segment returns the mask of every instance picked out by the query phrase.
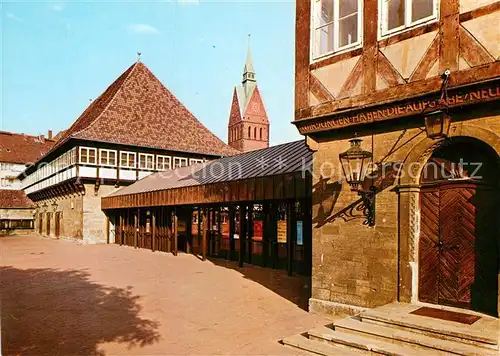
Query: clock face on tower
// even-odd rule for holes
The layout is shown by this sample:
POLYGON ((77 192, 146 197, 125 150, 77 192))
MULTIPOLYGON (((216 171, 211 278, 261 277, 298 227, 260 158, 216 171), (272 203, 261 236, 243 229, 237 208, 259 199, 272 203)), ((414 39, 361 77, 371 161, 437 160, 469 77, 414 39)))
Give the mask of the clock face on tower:
POLYGON ((252 106, 252 111, 257 112, 260 110, 260 107, 259 103, 253 103, 252 106))

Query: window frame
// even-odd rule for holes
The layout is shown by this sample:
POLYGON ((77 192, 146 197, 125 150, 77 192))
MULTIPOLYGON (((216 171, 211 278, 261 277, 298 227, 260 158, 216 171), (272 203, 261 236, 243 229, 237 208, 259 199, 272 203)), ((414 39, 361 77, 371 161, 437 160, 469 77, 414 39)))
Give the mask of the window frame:
POLYGON ((164 171, 169 170, 172 168, 172 158, 171 156, 161 155, 156 155, 156 170, 160 171, 164 171), (161 169, 159 165, 160 163, 160 159, 164 162, 162 163, 163 167, 161 169), (165 168, 165 160, 168 160, 168 168, 165 168))
MULTIPOLYGON (((97 165, 98 159, 98 155, 97 148, 87 147, 79 147, 79 164, 90 165, 97 165), (86 154, 87 159, 86 162, 83 162, 82 157, 82 151, 85 150, 87 151, 87 156, 86 154), (95 152, 94 153, 94 157, 95 161, 96 162, 92 163, 89 161, 91 151, 95 152)), ((48 166, 47 164, 46 168, 48 166)))
POLYGON ((116 150, 104 149, 99 149, 99 165, 101 166, 112 167, 116 167, 117 165, 117 152, 116 150), (109 155, 110 153, 114 153, 115 155, 115 165, 109 164, 109 155), (103 153, 106 153, 106 159, 108 163, 104 164, 103 162, 102 164, 103 153))
MULTIPOLYGON (((327 57, 350 51, 354 49, 361 48, 363 44, 363 42, 364 0, 358 0, 358 11, 357 16, 358 20, 357 24, 358 38, 356 42, 343 46, 338 46, 339 40, 339 26, 340 16, 339 8, 340 0, 332 0, 334 8, 333 19, 332 21, 325 24, 316 26, 316 22, 317 6, 321 6, 321 0, 311 0, 311 7, 310 22, 311 26, 310 37, 310 62, 313 63, 322 60, 327 57), (317 55, 315 54, 316 30, 330 25, 331 23, 333 26, 334 37, 333 42, 333 50, 317 55)), ((352 14, 344 17, 352 16, 352 14)))
POLYGON ((415 0, 403 0, 405 4, 404 25, 388 30, 388 0, 378 0, 378 14, 379 12, 378 20, 379 24, 378 29, 379 34, 378 35, 379 39, 386 38, 398 33, 404 32, 417 27, 438 21, 440 16, 439 8, 440 6, 440 0, 433 0, 433 11, 432 15, 426 17, 412 22, 411 18, 412 16, 412 2, 415 0))
POLYGON ((188 158, 180 157, 173 157, 173 166, 172 164, 173 169, 175 169, 185 167, 189 165, 189 163, 188 158), (183 165, 176 166, 176 160, 178 160, 180 162, 185 162, 186 165, 183 166, 183 165))
POLYGON ((137 155, 135 152, 125 151, 120 151, 119 163, 119 167, 122 168, 127 168, 136 169, 137 165, 137 155), (122 155, 125 154, 127 155, 127 165, 123 165, 122 162, 122 155), (132 155, 134 158, 134 165, 133 167, 129 165, 129 157, 132 155))
POLYGON ((205 161, 202 159, 190 158, 189 161, 189 165, 198 164, 198 163, 202 163, 205 161))
POLYGON ((139 169, 144 170, 155 170, 155 156, 154 154, 140 153, 139 154, 138 164, 137 165, 139 169), (152 158, 152 163, 151 167, 148 167, 148 158, 152 158), (142 166, 141 160, 144 156, 145 160, 145 166, 142 166))

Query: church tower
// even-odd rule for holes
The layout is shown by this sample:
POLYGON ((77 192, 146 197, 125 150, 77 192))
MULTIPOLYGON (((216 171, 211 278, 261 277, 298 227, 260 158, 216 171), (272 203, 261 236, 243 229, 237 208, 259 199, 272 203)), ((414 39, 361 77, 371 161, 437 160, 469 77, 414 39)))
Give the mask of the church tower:
POLYGON ((228 127, 228 145, 236 149, 245 152, 269 147, 269 122, 264 104, 257 85, 252 59, 249 40, 247 57, 243 72, 243 77, 242 84, 234 88, 233 96, 228 127))

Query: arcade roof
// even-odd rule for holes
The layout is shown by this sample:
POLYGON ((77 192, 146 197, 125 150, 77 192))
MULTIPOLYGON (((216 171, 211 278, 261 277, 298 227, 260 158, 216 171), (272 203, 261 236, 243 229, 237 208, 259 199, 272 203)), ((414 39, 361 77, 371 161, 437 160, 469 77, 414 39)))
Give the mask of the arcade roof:
POLYGON ((155 173, 108 196, 113 197, 194 186, 242 180, 252 178, 266 177, 309 170, 312 164, 312 153, 307 146, 304 140, 300 140, 246 153, 236 155, 173 170, 155 173))

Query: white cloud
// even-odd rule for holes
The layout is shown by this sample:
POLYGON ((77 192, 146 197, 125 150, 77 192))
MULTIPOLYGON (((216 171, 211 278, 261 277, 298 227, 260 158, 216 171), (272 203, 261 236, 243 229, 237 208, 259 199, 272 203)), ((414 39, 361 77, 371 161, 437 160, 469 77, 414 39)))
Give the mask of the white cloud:
POLYGON ((159 30, 152 26, 147 24, 130 24, 128 27, 131 32, 138 34, 158 34, 159 30))
POLYGON ((11 12, 7 12, 6 15, 7 18, 17 21, 21 21, 23 20, 12 13, 11 12))
POLYGON ((178 0, 176 1, 180 4, 199 5, 197 4, 199 4, 199 0, 178 0))
POLYGON ((52 10, 60 12, 64 10, 64 5, 60 3, 55 3, 57 4, 53 4, 51 7, 52 10))

